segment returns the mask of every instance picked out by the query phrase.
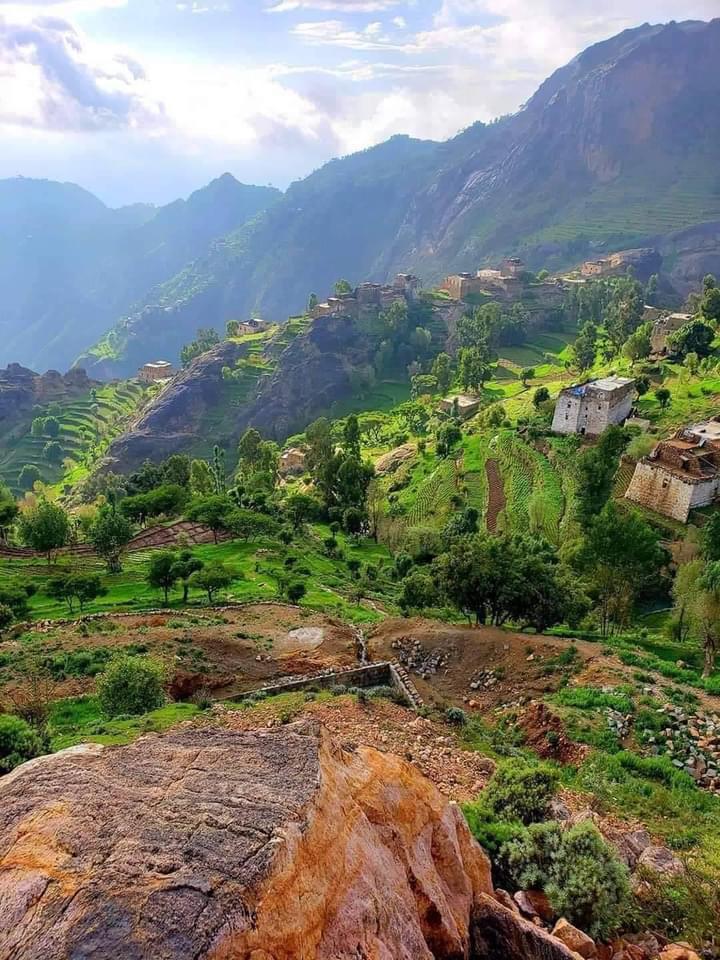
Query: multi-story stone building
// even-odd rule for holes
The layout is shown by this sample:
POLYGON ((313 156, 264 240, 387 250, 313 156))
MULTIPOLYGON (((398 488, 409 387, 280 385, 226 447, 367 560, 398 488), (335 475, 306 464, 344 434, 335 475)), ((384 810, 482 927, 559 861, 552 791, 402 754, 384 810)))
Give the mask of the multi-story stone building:
POLYGON ((137 375, 138 380, 145 383, 150 383, 171 378, 175 373, 172 363, 168 361, 161 360, 147 363, 140 368, 137 375))
POLYGON ((711 504, 720 497, 720 417, 681 429, 672 437, 657 444, 651 453, 637 463, 633 477, 624 496, 630 500, 658 513, 686 523, 691 510, 711 504))
POLYGON ((312 319, 328 315, 341 316, 348 316, 354 319, 373 312, 386 309, 395 302, 402 300, 409 301, 417 299, 422 286, 421 280, 416 276, 408 274, 397 274, 391 284, 381 284, 367 281, 358 285, 353 292, 330 297, 325 301, 316 305, 311 312, 312 319))
POLYGON ((610 425, 623 423, 631 411, 635 392, 633 379, 615 376, 610 376, 574 386, 562 390, 557 400, 551 429, 556 433, 595 436, 599 435, 610 425))
POLYGON ((654 320, 650 338, 652 354, 661 356, 667 354, 667 341, 669 336, 694 319, 691 314, 681 313, 671 313, 662 315, 654 320))

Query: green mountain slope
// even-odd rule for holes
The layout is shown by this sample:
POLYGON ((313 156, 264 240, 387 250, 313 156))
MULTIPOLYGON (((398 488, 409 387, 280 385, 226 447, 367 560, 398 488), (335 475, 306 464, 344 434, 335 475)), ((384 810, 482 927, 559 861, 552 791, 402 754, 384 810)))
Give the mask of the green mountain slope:
POLYGON ((373 149, 331 163, 289 189, 282 199, 249 227, 227 237, 179 275, 156 289, 83 360, 97 376, 129 372, 162 342, 171 357, 202 322, 222 326, 228 319, 256 312, 276 321, 302 308, 310 291, 326 294, 337 278, 384 280, 395 271, 413 270, 431 282, 450 271, 469 270, 508 253, 520 253, 532 267, 564 267, 598 250, 659 243, 660 239, 706 221, 720 220, 720 181, 715 172, 720 161, 720 75, 716 67, 720 20, 639 27, 590 48, 547 80, 521 112, 490 125, 476 124, 443 145, 397 137, 373 149))
POLYGON ((279 191, 270 188, 241 185, 227 174, 190 196, 157 210, 140 204, 112 211, 93 196, 75 185, 17 178, 0 182, 0 281, 3 291, 3 307, 0 316, 0 361, 17 361, 38 370, 69 367, 80 352, 101 335, 117 316, 155 284, 175 274, 182 266, 205 250, 210 242, 251 219, 279 196, 279 191))

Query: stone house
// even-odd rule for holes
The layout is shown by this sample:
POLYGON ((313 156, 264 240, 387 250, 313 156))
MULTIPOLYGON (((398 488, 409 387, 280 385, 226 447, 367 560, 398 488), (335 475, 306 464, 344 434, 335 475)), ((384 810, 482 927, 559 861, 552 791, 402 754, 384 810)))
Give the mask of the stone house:
POLYGON ((693 319, 692 314, 678 313, 672 313, 663 315, 654 320, 652 328, 650 340, 651 344, 651 354, 658 356, 662 356, 667 354, 667 342, 668 336, 675 332, 688 323, 693 319))
POLYGON ((657 444, 651 453, 637 463, 633 477, 625 494, 626 498, 658 513, 686 524, 691 510, 711 504, 720 497, 720 417, 681 429, 672 437, 657 444))
POLYGON ((238 336, 262 332, 270 328, 271 324, 269 321, 266 321, 259 318, 253 318, 249 320, 238 323, 238 336))
POLYGON ((461 420, 465 420, 477 413, 481 405, 481 399, 473 396, 460 394, 446 397, 440 401, 440 408, 444 413, 451 414, 457 409, 457 415, 461 420))
POLYGON ((600 259, 585 262, 581 265, 580 270, 581 275, 585 277, 600 277, 606 274, 612 269, 610 258, 602 258, 600 259))
POLYGON ((409 274, 397 274, 391 284, 382 284, 366 281, 358 285, 353 292, 330 297, 325 301, 316 305, 310 313, 313 319, 323 316, 345 316, 355 319, 386 309, 396 301, 409 301, 417 299, 422 286, 420 278, 409 274))
POLYGON ((142 382, 147 383, 151 383, 171 378, 175 372, 172 363, 168 361, 161 360, 147 363, 140 368, 137 374, 137 379, 142 382))
POLYGON ((297 475, 304 473, 306 461, 306 455, 305 451, 297 447, 292 447, 282 452, 279 459, 279 471, 282 476, 297 475))
POLYGON ((593 381, 569 387, 561 391, 556 404, 552 425, 553 432, 564 434, 578 434, 592 436, 598 436, 610 425, 623 423, 631 412, 635 391, 633 379, 613 375, 593 381))

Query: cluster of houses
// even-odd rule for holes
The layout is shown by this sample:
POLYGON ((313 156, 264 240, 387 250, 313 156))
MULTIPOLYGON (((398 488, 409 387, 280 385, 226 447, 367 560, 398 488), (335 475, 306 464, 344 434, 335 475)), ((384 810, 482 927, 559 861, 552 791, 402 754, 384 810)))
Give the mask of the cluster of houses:
MULTIPOLYGON (((713 419, 682 428, 671 437, 658 442, 651 452, 636 464, 633 476, 625 494, 626 498, 655 512, 685 523, 691 510, 712 504, 720 495, 720 416, 713 419)), ((597 436, 612 424, 632 423, 631 415, 634 398, 634 379, 611 376, 566 388, 560 392, 555 408, 552 427, 555 433, 597 436)))
POLYGON ((422 281, 412 274, 397 274, 391 284, 382 284, 364 281, 350 292, 330 297, 325 301, 315 305, 310 314, 313 319, 324 316, 343 316, 360 319, 367 315, 386 309, 395 302, 402 301, 408 302, 416 299, 422 288, 422 281))

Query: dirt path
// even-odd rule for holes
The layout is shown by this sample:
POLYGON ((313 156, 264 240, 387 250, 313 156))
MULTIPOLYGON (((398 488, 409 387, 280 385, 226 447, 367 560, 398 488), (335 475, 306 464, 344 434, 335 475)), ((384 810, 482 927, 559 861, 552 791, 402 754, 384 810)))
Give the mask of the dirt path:
POLYGON ((505 501, 504 488, 497 461, 493 459, 487 459, 485 463, 485 467, 488 485, 488 504, 486 520, 487 529, 491 533, 497 532, 497 523, 499 515, 505 507, 505 501))

